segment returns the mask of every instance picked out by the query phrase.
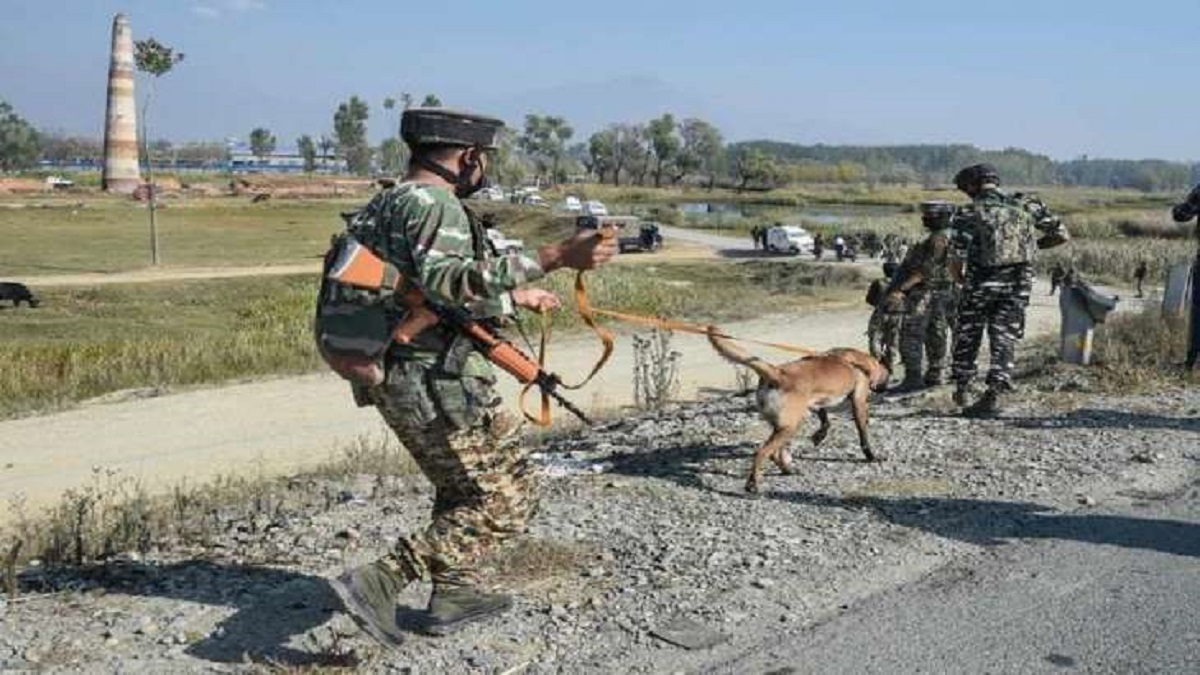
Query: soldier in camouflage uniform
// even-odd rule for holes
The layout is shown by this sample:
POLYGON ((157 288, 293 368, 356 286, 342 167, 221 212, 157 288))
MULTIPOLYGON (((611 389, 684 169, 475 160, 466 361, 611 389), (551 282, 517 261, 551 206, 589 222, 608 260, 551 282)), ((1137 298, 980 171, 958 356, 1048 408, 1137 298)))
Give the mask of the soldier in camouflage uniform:
POLYGON ((1017 344, 1024 334, 1025 316, 1033 281, 1033 261, 1037 249, 1066 243, 1067 235, 1059 220, 1037 199, 1011 196, 999 190, 999 176, 992 165, 980 164, 963 169, 955 177, 956 186, 972 198, 972 203, 960 209, 952 221, 957 236, 966 237, 966 271, 953 350, 953 374, 957 387, 954 398, 968 416, 993 415, 999 411, 1000 396, 1013 389, 1011 378, 1017 344), (985 329, 989 338, 990 366, 986 379, 987 389, 977 401, 969 405, 970 387, 976 372, 976 361, 985 329))
POLYGON ((895 366, 897 348, 905 316, 905 312, 903 299, 889 298, 887 291, 896 275, 898 265, 893 262, 885 262, 882 266, 884 277, 873 281, 868 291, 867 302, 874 308, 868 323, 867 333, 869 353, 887 368, 891 372, 895 366))
POLYGON ((1189 342, 1185 365, 1187 369, 1192 370, 1200 368, 1200 185, 1196 185, 1184 201, 1174 206, 1172 211, 1173 219, 1179 223, 1187 223, 1196 219, 1195 232, 1198 246, 1196 257, 1193 263, 1191 275, 1191 301, 1189 325, 1189 342))
MULTIPOLYGON (((400 539, 392 552, 376 561, 346 572, 333 585, 357 623, 384 644, 402 639, 395 620, 397 594, 413 580, 432 580, 427 631, 444 635, 469 622, 503 613, 512 605, 509 597, 481 590, 476 565, 494 546, 523 532, 537 505, 535 476, 526 451, 518 441, 519 422, 500 407, 492 365, 449 327, 441 325, 423 331, 410 345, 392 344, 385 357, 386 380, 366 393, 436 489, 431 525, 400 539)), ((558 307, 558 298, 545 290, 518 288, 558 268, 591 269, 615 255, 615 241, 592 230, 538 250, 535 255, 513 253, 500 255, 492 248, 481 226, 458 201, 482 187, 501 121, 439 108, 415 108, 403 112, 401 134, 413 153, 404 181, 381 192, 368 206, 355 237, 394 264, 434 302, 468 308, 479 321, 503 321, 517 306, 542 311, 558 307)))
POLYGON ((910 249, 887 292, 891 302, 905 302, 906 314, 901 334, 899 351, 905 371, 904 380, 895 391, 899 393, 911 392, 944 383, 951 321, 955 303, 954 282, 951 270, 952 247, 947 229, 955 208, 947 202, 934 201, 921 203, 922 223, 930 232, 926 239, 910 249), (923 362, 927 356, 928 368, 923 370, 923 362))

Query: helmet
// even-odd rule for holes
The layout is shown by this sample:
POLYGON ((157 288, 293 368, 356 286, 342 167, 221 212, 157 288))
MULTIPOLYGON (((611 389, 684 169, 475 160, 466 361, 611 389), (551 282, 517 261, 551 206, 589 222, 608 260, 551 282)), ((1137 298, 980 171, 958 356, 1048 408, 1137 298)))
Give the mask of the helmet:
POLYGON ((401 120, 401 137, 411 148, 423 145, 445 145, 469 147, 480 147, 486 150, 494 150, 497 146, 496 138, 499 131, 504 125, 503 121, 495 118, 444 108, 423 107, 407 109, 403 112, 401 120))
POLYGON ((985 184, 1000 185, 1000 180, 997 170, 993 165, 986 163, 975 164, 959 171, 954 178, 954 183, 960 191, 967 192, 972 191, 985 184))
POLYGON ((920 204, 920 208, 923 224, 930 229, 940 229, 947 226, 956 209, 951 203, 943 201, 927 201, 920 204))

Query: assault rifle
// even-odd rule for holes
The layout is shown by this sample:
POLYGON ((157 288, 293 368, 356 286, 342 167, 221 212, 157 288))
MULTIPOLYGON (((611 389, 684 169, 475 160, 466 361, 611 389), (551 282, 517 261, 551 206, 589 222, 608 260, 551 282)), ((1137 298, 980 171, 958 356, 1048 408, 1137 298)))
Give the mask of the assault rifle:
POLYGON ((542 392, 585 423, 591 425, 591 420, 557 390, 562 382, 560 377, 543 369, 540 364, 488 326, 475 319, 466 309, 432 302, 422 290, 403 277, 397 268, 377 256, 369 249, 351 237, 347 237, 327 273, 327 279, 345 286, 370 292, 393 295, 397 305, 405 309, 405 315, 391 331, 390 338, 400 344, 410 344, 424 331, 440 323, 466 337, 474 348, 490 361, 525 385, 538 387, 542 392))

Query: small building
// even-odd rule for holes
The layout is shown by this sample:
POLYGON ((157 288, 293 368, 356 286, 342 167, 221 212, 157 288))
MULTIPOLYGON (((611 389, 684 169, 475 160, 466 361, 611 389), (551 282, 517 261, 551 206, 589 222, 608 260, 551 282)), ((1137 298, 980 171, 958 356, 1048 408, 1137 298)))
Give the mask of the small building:
MULTIPOLYGON (((297 148, 278 148, 270 154, 261 157, 253 154, 249 146, 240 144, 230 147, 228 168, 231 173, 243 174, 248 173, 304 173, 304 159, 297 148)), ((318 149, 315 161, 315 172, 327 174, 332 173, 344 173, 347 169, 347 162, 331 153, 323 153, 318 149)))

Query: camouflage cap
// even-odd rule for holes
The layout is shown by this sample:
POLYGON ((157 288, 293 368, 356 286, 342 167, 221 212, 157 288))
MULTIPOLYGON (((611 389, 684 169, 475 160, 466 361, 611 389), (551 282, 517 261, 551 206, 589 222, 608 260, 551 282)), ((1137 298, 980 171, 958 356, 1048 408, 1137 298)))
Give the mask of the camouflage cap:
POLYGON ((452 145, 468 147, 480 147, 490 150, 496 149, 498 132, 504 125, 503 121, 495 118, 444 108, 423 107, 407 109, 403 112, 401 122, 401 137, 409 145, 413 147, 421 145, 452 145))

